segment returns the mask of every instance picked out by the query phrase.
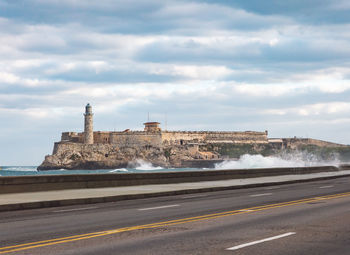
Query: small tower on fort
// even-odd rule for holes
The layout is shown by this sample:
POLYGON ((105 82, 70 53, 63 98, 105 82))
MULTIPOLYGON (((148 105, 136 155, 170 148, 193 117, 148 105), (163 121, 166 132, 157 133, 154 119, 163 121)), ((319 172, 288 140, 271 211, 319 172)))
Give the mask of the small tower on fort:
POLYGON ((84 119, 84 143, 87 144, 92 144, 94 143, 93 132, 93 117, 92 108, 90 104, 88 103, 85 108, 84 119))
POLYGON ((160 123, 158 122, 147 122, 143 124, 145 125, 144 130, 146 132, 160 132, 161 130, 160 126, 159 128, 160 123))

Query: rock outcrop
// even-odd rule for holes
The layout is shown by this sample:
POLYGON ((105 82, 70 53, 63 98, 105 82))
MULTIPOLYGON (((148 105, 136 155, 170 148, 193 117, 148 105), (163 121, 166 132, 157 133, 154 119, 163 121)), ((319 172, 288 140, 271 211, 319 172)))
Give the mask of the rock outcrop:
POLYGON ((67 169, 111 169, 131 167, 136 164, 138 160, 143 160, 148 162, 155 166, 168 167, 181 167, 184 165, 188 166, 185 162, 191 160, 207 160, 208 164, 214 159, 220 159, 220 154, 213 152, 202 152, 192 149, 187 146, 181 146, 155 147, 151 146, 139 147, 123 147, 121 148, 116 145, 110 144, 92 144, 70 143, 64 143, 60 142, 55 144, 54 153, 46 156, 43 162, 38 168, 38 170, 67 169))
POLYGON ((282 139, 285 145, 273 143, 263 144, 244 144, 210 143, 198 145, 189 144, 183 145, 174 145, 154 146, 150 145, 138 146, 119 146, 115 144, 90 144, 67 142, 61 142, 55 143, 53 154, 46 156, 44 161, 38 168, 38 170, 67 169, 103 169, 132 168, 137 164, 138 160, 143 160, 150 163, 155 166, 160 166, 164 168, 197 167, 213 167, 215 163, 221 162, 229 159, 234 160, 245 154, 261 154, 265 156, 292 153, 297 151, 312 154, 320 160, 331 160, 337 158, 345 161, 350 159, 350 146, 340 145, 332 143, 327 143, 317 140, 294 139, 292 142, 290 139, 282 139))

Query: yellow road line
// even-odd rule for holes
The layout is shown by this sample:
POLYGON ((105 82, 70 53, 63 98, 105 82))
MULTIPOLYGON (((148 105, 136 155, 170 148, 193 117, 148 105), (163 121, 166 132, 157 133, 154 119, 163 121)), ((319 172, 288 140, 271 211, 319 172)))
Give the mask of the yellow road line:
POLYGON ((181 219, 160 222, 130 227, 115 229, 84 234, 52 239, 45 240, 41 241, 33 242, 10 246, 2 247, 0 249, 0 254, 8 253, 18 251, 53 245, 98 237, 136 230, 156 228, 170 226, 174 225, 194 222, 198 221, 214 219, 228 216, 237 215, 239 214, 256 212, 265 210, 283 207, 308 203, 317 201, 322 200, 326 200, 350 196, 350 192, 345 192, 347 193, 342 193, 331 195, 322 196, 291 201, 279 203, 271 204, 235 210, 192 217, 181 219))
MULTIPOLYGON (((84 236, 88 236, 92 234, 90 233, 88 234, 84 234, 72 236, 60 238, 58 238, 46 240, 35 242, 28 243, 17 245, 9 246, 5 247, 1 247, 0 250, 2 250, 12 248, 24 246, 35 244, 44 243, 48 242, 53 241, 63 240, 72 238, 84 236)), ((104 230, 103 232, 105 232, 104 230)), ((96 234, 95 232, 94 234, 96 234)))

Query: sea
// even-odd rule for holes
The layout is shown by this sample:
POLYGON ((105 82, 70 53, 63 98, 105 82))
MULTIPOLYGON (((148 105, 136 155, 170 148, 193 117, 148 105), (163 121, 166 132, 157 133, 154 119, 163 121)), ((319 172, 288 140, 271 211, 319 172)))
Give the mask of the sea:
POLYGON ((91 170, 72 170, 62 169, 58 170, 38 171, 36 166, 0 166, 0 176, 22 176, 45 175, 56 175, 79 174, 115 174, 156 172, 170 172, 193 171, 223 170, 226 169, 247 169, 260 168, 283 167, 301 167, 331 165, 337 166, 341 164, 349 162, 341 162, 336 159, 325 161, 319 160, 311 155, 299 154, 276 156, 271 156, 265 157, 261 155, 251 155, 247 154, 242 156, 237 160, 227 160, 221 163, 216 164, 214 168, 211 169, 207 168, 165 168, 154 166, 150 163, 142 160, 138 160, 136 165, 132 168, 107 169, 91 170))
POLYGON ((22 176, 45 175, 56 175, 79 174, 106 174, 121 173, 119 174, 128 173, 133 173, 156 172, 162 172, 185 171, 199 171, 205 169, 191 168, 169 168, 153 167, 155 166, 149 167, 144 167, 112 169, 83 170, 69 170, 65 169, 53 170, 38 171, 36 166, 1 166, 0 176, 22 176))

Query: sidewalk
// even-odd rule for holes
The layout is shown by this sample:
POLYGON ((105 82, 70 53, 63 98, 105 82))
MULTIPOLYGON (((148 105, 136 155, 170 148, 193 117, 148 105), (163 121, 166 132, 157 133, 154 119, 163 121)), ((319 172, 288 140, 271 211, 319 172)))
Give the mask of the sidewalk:
POLYGON ((307 181, 331 179, 344 176, 350 176, 350 170, 335 172, 326 172, 313 174, 293 175, 288 175, 268 177, 240 179, 217 181, 195 182, 189 183, 167 184, 152 185, 132 186, 86 189, 77 189, 54 191, 19 193, 5 194, 0 194, 0 211, 6 211, 50 207, 81 204, 86 204, 117 201, 129 199, 135 199, 160 196, 194 193, 223 190, 276 185, 302 182, 307 181))

